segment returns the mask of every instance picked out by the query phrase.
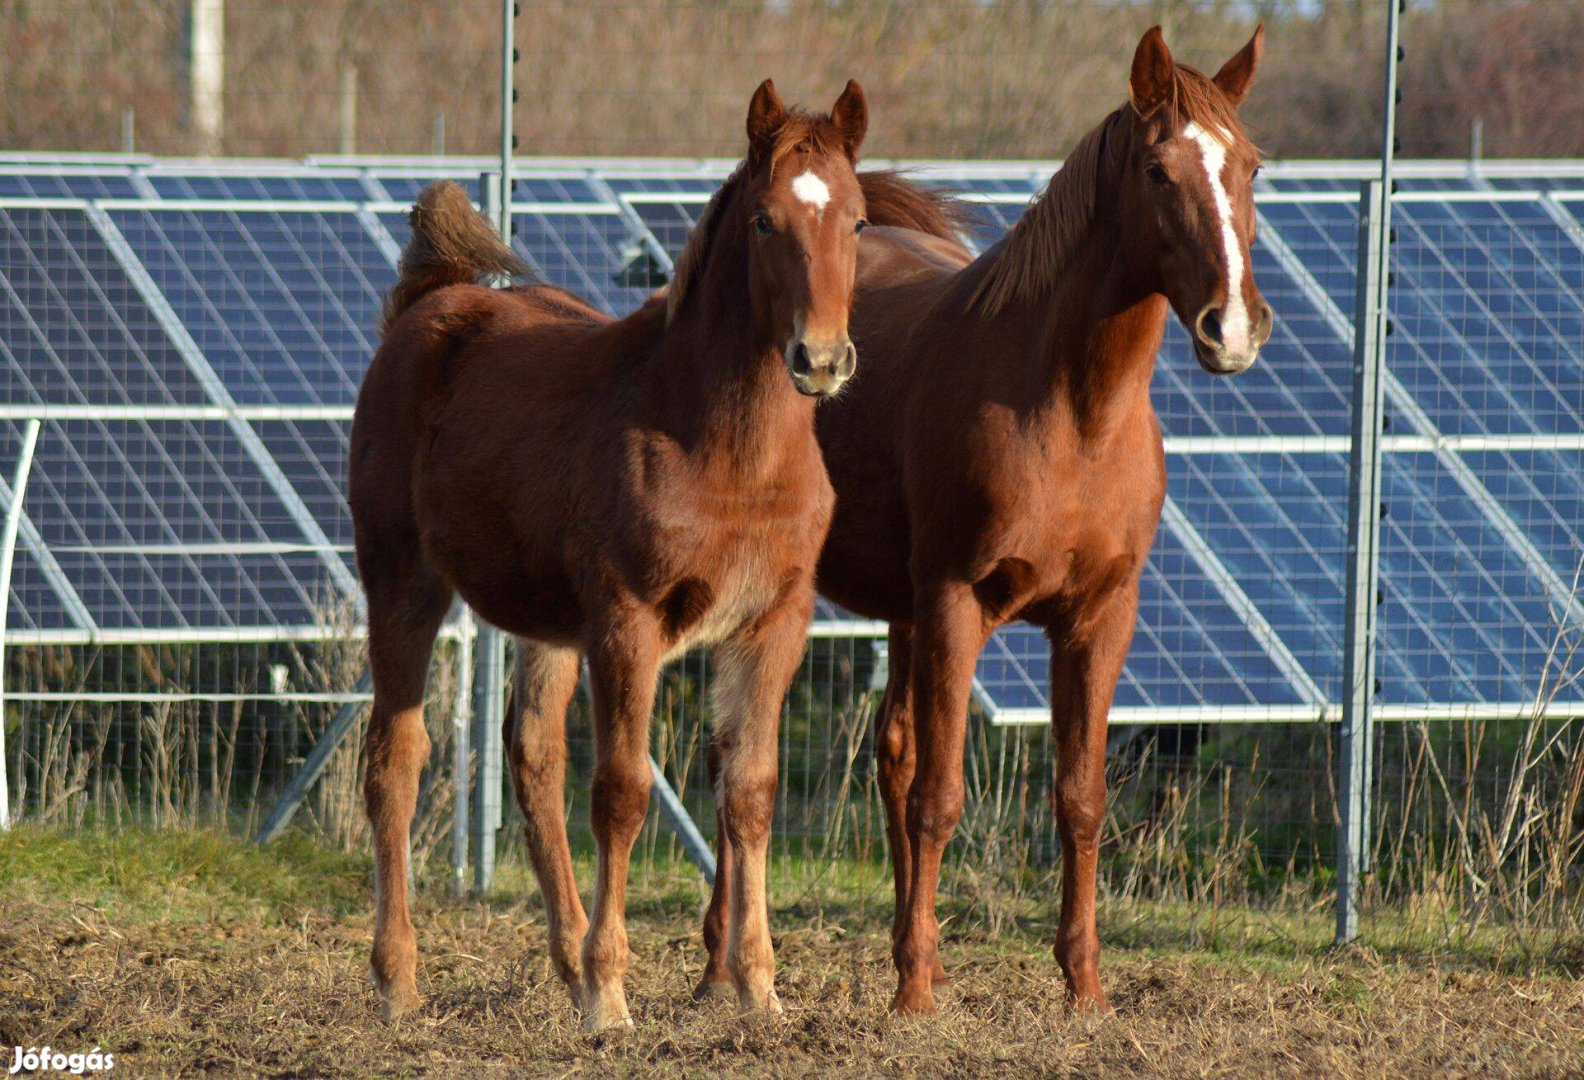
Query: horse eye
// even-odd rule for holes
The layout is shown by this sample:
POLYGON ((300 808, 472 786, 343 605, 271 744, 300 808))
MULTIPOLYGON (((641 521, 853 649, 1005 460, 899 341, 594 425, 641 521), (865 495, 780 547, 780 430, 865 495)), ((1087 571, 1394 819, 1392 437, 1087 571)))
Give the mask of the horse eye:
POLYGON ((1261 174, 1262 170, 1262 166, 1256 166, 1251 173, 1251 182, 1261 174))
POLYGON ((752 223, 756 231, 762 236, 767 236, 771 234, 773 230, 773 225, 766 215, 760 214, 753 217, 752 223))
POLYGON ((1165 170, 1158 164, 1151 164, 1146 169, 1146 176, 1153 182, 1159 184, 1164 184, 1169 182, 1169 177, 1165 170))
POLYGON ((855 233, 861 233, 869 224, 865 219, 859 218, 855 224, 855 233))

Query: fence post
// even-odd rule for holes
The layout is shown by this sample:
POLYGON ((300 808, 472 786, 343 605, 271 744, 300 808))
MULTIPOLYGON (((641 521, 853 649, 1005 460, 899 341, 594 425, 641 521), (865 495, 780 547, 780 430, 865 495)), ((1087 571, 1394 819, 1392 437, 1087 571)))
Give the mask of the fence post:
POLYGON ((10 586, 16 542, 26 490, 41 426, 39 419, 29 419, 25 427, 21 449, 11 488, 11 503, 7 508, 3 535, 0 539, 0 832, 10 828, 9 788, 6 767, 4 688, 4 635, 9 613, 10 586))
POLYGON ((473 741, 476 758, 474 801, 471 813, 474 842, 473 886, 474 893, 484 893, 492 884, 496 854, 496 833, 501 823, 501 803, 505 662, 505 636, 498 629, 481 622, 475 645, 473 720, 473 741))
POLYGON ((470 611, 465 610, 458 624, 456 651, 456 683, 453 707, 453 770, 455 787, 452 843, 454 892, 459 896, 466 894, 469 850, 469 812, 471 797, 471 750, 472 697, 474 674, 473 647, 477 624, 470 611))
POLYGON ((1365 867, 1370 835, 1370 801, 1379 541, 1382 403, 1381 387, 1385 353, 1379 277, 1383 271, 1380 255, 1386 240, 1379 227, 1385 201, 1382 182, 1374 180, 1363 183, 1361 192, 1353 376, 1353 403, 1349 482, 1346 607, 1344 641, 1337 872, 1336 940, 1339 945, 1352 940, 1358 933, 1358 884, 1365 867))
POLYGON ((513 82, 514 67, 518 56, 514 38, 514 22, 518 0, 502 0, 501 134, 500 157, 500 201, 496 208, 499 232, 509 246, 511 241, 511 205, 514 183, 512 176, 512 160, 516 145, 513 117, 516 92, 513 82))

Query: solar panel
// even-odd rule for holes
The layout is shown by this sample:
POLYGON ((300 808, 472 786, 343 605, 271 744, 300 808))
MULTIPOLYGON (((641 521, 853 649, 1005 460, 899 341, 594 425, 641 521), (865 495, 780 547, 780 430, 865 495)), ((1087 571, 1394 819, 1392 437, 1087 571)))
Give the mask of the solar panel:
POLYGON ((17 207, 0 208, 0 400, 10 403, 199 404, 208 399, 127 274, 82 210, 17 207))
POLYGON ((294 404, 350 404, 375 345, 375 332, 384 293, 395 280, 391 264, 354 213, 232 210, 208 211, 140 209, 114 211, 111 215, 235 400, 245 403, 294 404))
POLYGON ((23 197, 58 198, 134 198, 140 194, 132 179, 124 173, 0 173, 0 198, 23 197))
MULTIPOLYGON (((69 421, 44 425, 24 508, 95 622, 102 627, 218 627, 310 624, 324 571, 316 555, 301 550, 306 538, 229 428, 219 422, 69 421)), ((19 439, 15 424, 7 424, 6 440, 13 449, 19 439)))
MULTIPOLYGON (((1387 444, 1382 537, 1381 698, 1389 704, 1522 701, 1536 691, 1557 592, 1584 554, 1584 323, 1583 170, 1564 162, 1552 175, 1531 165, 1406 164, 1396 211, 1388 433, 1444 438, 1435 447, 1387 444), (1536 440, 1496 445, 1443 442, 1467 437, 1536 440), (1501 192, 1562 191, 1552 203, 1501 192)), ((207 169, 130 164, 93 168, 20 165, 0 179, 0 399, 7 403, 206 404, 204 365, 240 405, 350 405, 372 350, 379 305, 393 277, 388 240, 406 241, 403 214, 289 208, 307 200, 363 203, 370 193, 356 172, 313 168, 207 169), (28 198, 133 199, 149 192, 166 199, 229 199, 227 208, 161 208, 157 201, 78 208, 23 204, 28 198), (149 305, 151 286, 170 310, 149 305)), ((76 421, 47 423, 26 505, 31 529, 18 545, 9 628, 39 632, 77 627, 76 601, 101 628, 235 628, 306 625, 329 590, 325 552, 312 549, 298 516, 305 511, 348 567, 352 536, 344 492, 348 423, 342 418, 253 420, 249 429, 210 421, 76 421), (285 498, 254 459, 262 452, 290 487, 285 498), (41 542, 61 577, 38 557, 41 542)), ((1143 576, 1138 632, 1116 698, 1119 707, 1185 711, 1303 705, 1308 681, 1333 702, 1339 695, 1347 463, 1335 447, 1292 442, 1247 453, 1174 451, 1167 462, 1172 509, 1143 576)), ((1170 319, 1151 392, 1167 438, 1337 439, 1348 434, 1358 179, 1372 174, 1367 162, 1272 165, 1263 178, 1255 272, 1278 320, 1259 364, 1234 380, 1200 371, 1177 319, 1170 319)), ((591 165, 523 170, 513 198, 532 207, 517 216, 515 245, 545 277, 619 316, 642 302, 648 290, 621 283, 623 271, 659 248, 674 256, 725 170, 591 165)), ((977 679, 994 709, 1034 717, 1048 711, 1048 642, 1033 628, 1007 627, 987 645, 977 679)), ((973 243, 987 247, 1013 225, 1044 177, 1007 166, 930 166, 916 175, 976 198, 973 243)), ((371 168, 390 198, 407 202, 445 167, 371 168)), ((14 461, 18 425, 0 423, 0 452, 14 461)), ((816 617, 826 624, 853 617, 821 600, 816 617)), ((477 175, 459 176, 476 196, 477 175)))
POLYGON ((207 173, 187 174, 156 172, 148 177, 159 197, 174 199, 237 200, 361 201, 369 197, 358 177, 286 174, 207 173))

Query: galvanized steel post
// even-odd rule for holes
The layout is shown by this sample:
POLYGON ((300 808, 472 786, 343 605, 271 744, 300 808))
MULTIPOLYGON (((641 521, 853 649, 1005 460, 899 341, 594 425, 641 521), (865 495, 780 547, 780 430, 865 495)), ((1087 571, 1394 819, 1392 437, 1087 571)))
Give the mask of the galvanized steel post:
POLYGON ((1391 0, 1387 25, 1380 179, 1362 185, 1360 208, 1359 257, 1354 325, 1354 389, 1350 469, 1347 587, 1344 633, 1342 724, 1338 787, 1340 803, 1337 861, 1336 943, 1350 942, 1358 935, 1360 883, 1368 865, 1371 836, 1371 789, 1373 781, 1373 709, 1376 690, 1379 536, 1381 512, 1381 440, 1389 306, 1392 175, 1397 143, 1395 124, 1398 101, 1399 25, 1405 0, 1391 0))
POLYGON ((0 831, 10 827, 9 789, 6 767, 4 688, 4 634, 9 612, 10 585, 15 548, 27 486, 41 425, 39 419, 29 419, 24 430, 23 441, 11 488, 11 501, 6 513, 3 536, 0 536, 0 831))

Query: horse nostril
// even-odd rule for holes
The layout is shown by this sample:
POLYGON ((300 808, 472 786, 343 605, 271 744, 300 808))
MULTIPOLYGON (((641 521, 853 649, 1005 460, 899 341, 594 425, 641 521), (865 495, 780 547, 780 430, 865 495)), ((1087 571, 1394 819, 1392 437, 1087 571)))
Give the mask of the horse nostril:
POLYGON ((1261 301, 1259 319, 1254 334, 1254 340, 1257 345, 1262 345, 1268 340, 1273 329, 1274 319, 1274 313, 1272 308, 1268 303, 1261 301))
POLYGON ((802 375, 810 374, 812 370, 812 365, 809 352, 806 344, 799 341, 793 351, 791 369, 795 374, 802 375))
POLYGON ((1196 330, 1199 337, 1204 342, 1220 347, 1223 343, 1220 310, 1213 305, 1207 305, 1201 312, 1196 322, 1196 330))
POLYGON ((849 377, 856 370, 857 356, 857 351, 854 344, 848 342, 844 351, 844 355, 837 372, 843 378, 849 377))

